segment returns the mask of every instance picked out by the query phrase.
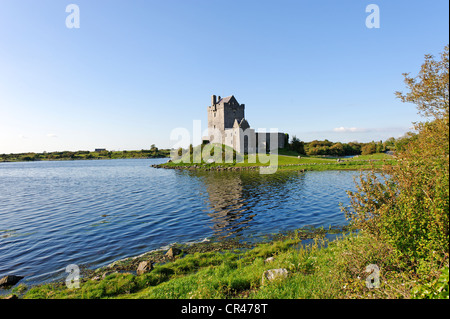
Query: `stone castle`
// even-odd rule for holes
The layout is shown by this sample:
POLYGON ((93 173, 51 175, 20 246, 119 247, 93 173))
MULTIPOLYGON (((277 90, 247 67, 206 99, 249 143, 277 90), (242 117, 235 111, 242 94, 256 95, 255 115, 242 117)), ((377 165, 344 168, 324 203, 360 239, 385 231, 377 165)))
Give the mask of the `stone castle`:
POLYGON ((222 98, 220 96, 212 95, 211 100, 211 105, 207 107, 208 117, 208 135, 207 140, 211 143, 215 143, 224 144, 232 148, 238 152, 244 154, 260 152, 269 152, 285 147, 286 134, 278 132, 256 132, 250 126, 248 122, 245 118, 245 104, 239 104, 233 95, 222 98))

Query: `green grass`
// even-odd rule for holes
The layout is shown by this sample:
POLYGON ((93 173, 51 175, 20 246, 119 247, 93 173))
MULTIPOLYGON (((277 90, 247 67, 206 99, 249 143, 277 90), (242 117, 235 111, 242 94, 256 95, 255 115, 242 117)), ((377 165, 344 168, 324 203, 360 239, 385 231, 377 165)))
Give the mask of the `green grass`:
MULTIPOLYGON (((165 164, 158 165, 158 167, 175 168, 193 168, 203 170, 213 169, 236 168, 254 168, 262 166, 276 166, 281 170, 338 170, 365 170, 374 167, 380 167, 387 162, 394 163, 395 159, 391 156, 379 152, 379 154, 363 155, 353 158, 337 158, 314 156, 300 156, 284 155, 278 154, 276 158, 270 158, 269 155, 241 155, 241 160, 230 162, 231 163, 224 162, 223 157, 217 156, 214 163, 210 163, 198 160, 197 163, 193 163, 193 158, 186 154, 182 158, 176 159, 165 164)), ((280 150, 285 154, 290 152, 280 150)), ((198 151, 199 147, 193 149, 198 151)), ((224 149, 231 149, 225 146, 224 149)))
POLYGON ((431 278, 419 278, 405 267, 402 261, 394 258, 389 247, 364 234, 350 234, 331 242, 317 238, 309 245, 301 245, 301 238, 292 238, 261 244, 252 249, 243 251, 233 250, 186 254, 179 256, 173 261, 156 265, 150 273, 138 276, 131 273, 121 273, 111 274, 104 279, 96 280, 87 278, 82 281, 79 289, 69 289, 63 284, 49 284, 37 286, 30 289, 22 296, 27 299, 72 298, 181 299, 240 298, 263 299, 282 298, 286 299, 307 298, 411 298, 413 290, 427 282, 431 278), (366 288, 366 279, 368 275, 364 270, 368 264, 376 264, 380 269, 380 288, 366 288), (261 279, 265 270, 285 267, 289 273, 287 278, 273 282, 261 284, 261 279), (267 257, 274 257, 274 261, 265 263, 267 257))
POLYGON ((359 155, 353 160, 388 160, 394 158, 390 155, 388 155, 384 153, 375 153, 377 154, 363 155, 359 155))

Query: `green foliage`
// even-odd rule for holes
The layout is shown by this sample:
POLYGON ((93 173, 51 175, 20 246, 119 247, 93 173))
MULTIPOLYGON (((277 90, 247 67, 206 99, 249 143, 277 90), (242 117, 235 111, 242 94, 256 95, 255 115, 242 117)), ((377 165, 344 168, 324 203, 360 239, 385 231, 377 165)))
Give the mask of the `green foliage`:
POLYGON ((410 77, 408 73, 404 73, 404 81, 409 90, 406 94, 397 91, 395 95, 403 101, 416 104, 418 112, 426 118, 441 118, 448 117, 449 111, 449 47, 448 44, 440 55, 441 60, 435 60, 433 56, 429 54, 425 55, 425 61, 422 65, 417 77, 410 77))
MULTIPOLYGON (((448 88, 446 93, 441 89, 441 82, 426 80, 438 78, 436 74, 421 74, 422 81, 416 82, 405 76, 412 93, 407 94, 404 100, 416 103, 419 110, 430 116, 436 116, 432 120, 416 124, 415 128, 418 133, 410 138, 396 153, 397 159, 396 165, 385 165, 380 175, 374 172, 361 176, 356 192, 348 192, 351 202, 350 207, 342 209, 354 225, 393 247, 395 253, 420 275, 425 273, 448 258, 449 250, 449 130, 448 104, 448 88), (437 89, 426 85, 438 85, 437 89), (438 94, 447 94, 443 97, 438 94), (432 92, 436 94, 433 99, 432 92)), ((447 70, 438 70, 422 66, 422 70, 448 74, 448 64, 439 64, 447 70)), ((426 63, 430 63, 428 57, 426 63)))
POLYGON ((417 138, 417 134, 413 132, 407 132, 405 135, 393 141, 394 145, 393 149, 400 152, 404 151, 407 149, 407 145, 412 141, 413 141, 417 138))
POLYGON ((288 146, 289 149, 301 155, 307 154, 305 152, 304 146, 304 142, 301 141, 294 135, 291 142, 288 146))
POLYGON ((377 152, 377 148, 376 144, 372 142, 372 143, 367 144, 363 146, 362 146, 361 150, 361 154, 364 155, 368 155, 373 154, 377 152))
POLYGON ((362 147, 366 144, 363 143, 354 142, 346 143, 342 143, 340 142, 334 143, 328 140, 321 141, 316 140, 304 144, 305 151, 307 155, 312 156, 341 156, 360 155, 362 147))
POLYGON ((344 147, 342 143, 336 143, 330 147, 329 150, 330 155, 335 156, 343 156, 345 155, 345 151, 344 147))
POLYGON ((412 293, 412 299, 449 299, 449 267, 447 266, 441 269, 439 278, 438 278, 420 286, 415 287, 412 293))

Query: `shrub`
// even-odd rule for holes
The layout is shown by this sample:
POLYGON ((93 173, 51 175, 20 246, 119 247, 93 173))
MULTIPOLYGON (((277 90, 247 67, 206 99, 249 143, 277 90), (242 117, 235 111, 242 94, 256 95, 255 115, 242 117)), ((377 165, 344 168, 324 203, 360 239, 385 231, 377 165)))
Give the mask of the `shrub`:
POLYGON ((406 73, 405 81, 412 91, 406 95, 398 94, 405 102, 416 103, 419 110, 432 119, 415 125, 418 134, 406 144, 402 150, 398 151, 396 164, 386 164, 381 175, 373 172, 361 176, 356 192, 348 192, 351 202, 349 208, 342 208, 354 225, 391 245, 398 256, 408 260, 410 266, 425 273, 424 263, 439 264, 448 257, 449 248, 449 130, 448 85, 448 45, 441 59, 447 63, 438 63, 427 56, 417 80, 412 80, 406 73))
POLYGON ((440 276, 436 279, 430 282, 415 288, 412 293, 412 299, 449 299, 449 267, 447 266, 442 268, 440 276))

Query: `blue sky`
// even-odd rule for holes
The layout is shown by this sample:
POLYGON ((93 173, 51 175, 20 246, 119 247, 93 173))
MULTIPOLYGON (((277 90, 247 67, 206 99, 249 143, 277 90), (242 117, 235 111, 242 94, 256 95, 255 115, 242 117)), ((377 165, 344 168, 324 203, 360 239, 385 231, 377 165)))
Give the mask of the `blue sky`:
POLYGON ((106 149, 119 150, 148 149, 152 143, 161 148, 172 147, 177 141, 170 141, 170 131, 181 126, 192 131, 193 120, 202 120, 202 129, 206 129, 206 110, 212 94, 224 96, 233 95, 246 106, 246 117, 253 128, 275 128, 308 142, 314 139, 326 139, 343 142, 381 140, 402 135, 410 128, 412 122, 420 120, 414 105, 401 103, 393 93, 398 90, 405 91, 402 72, 417 73, 427 53, 438 55, 449 41, 448 0, 419 1, 335 0, 296 1, 210 0, 157 1, 141 0, 124 1, 88 0, 0 0, 0 153, 106 149), (367 28, 365 7, 373 2, 380 7, 380 29, 367 28), (66 28, 66 6, 73 3, 80 7, 80 29, 66 28))

